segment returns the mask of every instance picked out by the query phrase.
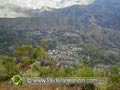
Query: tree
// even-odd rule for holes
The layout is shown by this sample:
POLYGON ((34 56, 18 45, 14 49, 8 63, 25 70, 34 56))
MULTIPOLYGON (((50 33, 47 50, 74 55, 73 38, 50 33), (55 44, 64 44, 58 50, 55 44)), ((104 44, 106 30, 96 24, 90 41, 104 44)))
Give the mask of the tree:
POLYGON ((93 77, 94 75, 92 68, 91 68, 87 66, 83 66, 83 67, 77 69, 75 73, 75 76, 80 77, 93 77))
POLYGON ((40 44, 43 48, 47 49, 48 44, 48 40, 44 39, 42 39, 40 43, 40 44))
POLYGON ((14 60, 10 57, 6 56, 1 56, 0 59, 0 63, 5 69, 4 68, 5 72, 5 74, 6 72, 9 78, 13 76, 14 74, 18 73, 18 67, 14 60))
POLYGON ((21 60, 22 57, 32 57, 33 47, 30 45, 22 45, 22 46, 18 48, 14 51, 14 55, 18 58, 17 59, 21 60))
POLYGON ((113 67, 112 65, 111 72, 110 70, 111 74, 108 80, 108 86, 110 86, 106 89, 111 90, 120 90, 119 83, 120 85, 120 72, 119 74, 120 70, 120 67, 114 65, 113 67))
POLYGON ((26 73, 25 72, 23 76, 24 76, 27 77, 25 76, 34 77, 43 77, 48 76, 46 77, 50 76, 51 72, 51 69, 50 68, 45 66, 41 66, 39 61, 36 61, 36 62, 31 65, 30 64, 30 69, 27 70, 26 73))
POLYGON ((14 52, 15 55, 30 55, 32 53, 33 47, 30 45, 22 45, 21 47, 17 48, 14 52))
POLYGON ((8 74, 5 67, 0 63, 0 81, 8 78, 8 74))
POLYGON ((34 58, 39 60, 43 60, 47 58, 48 56, 43 47, 42 46, 38 46, 34 51, 33 54, 34 58))

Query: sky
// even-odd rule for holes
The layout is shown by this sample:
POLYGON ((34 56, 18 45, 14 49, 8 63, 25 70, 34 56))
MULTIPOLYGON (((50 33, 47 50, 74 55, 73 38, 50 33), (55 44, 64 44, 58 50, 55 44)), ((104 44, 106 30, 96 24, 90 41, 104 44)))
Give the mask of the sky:
POLYGON ((61 2, 63 0, 54 0, 57 2, 61 2))

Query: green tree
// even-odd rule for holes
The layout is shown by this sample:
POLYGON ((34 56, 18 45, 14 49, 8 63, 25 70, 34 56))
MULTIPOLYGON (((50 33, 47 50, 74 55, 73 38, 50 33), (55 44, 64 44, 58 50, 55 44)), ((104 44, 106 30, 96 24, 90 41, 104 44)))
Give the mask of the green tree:
POLYGON ((40 44, 43 48, 47 49, 48 44, 48 40, 44 39, 42 39, 40 43, 40 44))
POLYGON ((6 56, 2 56, 1 55, 0 60, 1 65, 3 65, 5 69, 5 71, 9 77, 9 78, 13 76, 14 74, 18 73, 18 67, 14 60, 10 57, 6 56))
POLYGON ((0 81, 8 78, 8 74, 6 68, 4 67, 5 66, 0 63, 0 81))
POLYGON ((83 66, 83 67, 77 69, 75 73, 75 76, 80 77, 93 77, 94 75, 92 68, 91 68, 87 66, 83 66))
POLYGON ((113 65, 110 72, 111 72, 111 74, 108 80, 108 86, 107 90, 120 90, 119 83, 120 85, 120 72, 119 74, 120 70, 120 67, 119 67, 115 65, 113 65))
POLYGON ((22 45, 22 46, 18 48, 15 50, 14 49, 14 54, 17 58, 17 59, 21 60, 22 57, 32 57, 33 47, 30 45, 22 45))
POLYGON ((39 60, 43 60, 47 58, 48 58, 48 56, 43 47, 42 46, 38 46, 34 51, 33 54, 34 58, 39 60))
POLYGON ((27 56, 31 55, 33 48, 31 45, 22 45, 21 47, 17 48, 14 52, 14 54, 20 56, 18 55, 22 56, 26 56, 29 55, 27 56))

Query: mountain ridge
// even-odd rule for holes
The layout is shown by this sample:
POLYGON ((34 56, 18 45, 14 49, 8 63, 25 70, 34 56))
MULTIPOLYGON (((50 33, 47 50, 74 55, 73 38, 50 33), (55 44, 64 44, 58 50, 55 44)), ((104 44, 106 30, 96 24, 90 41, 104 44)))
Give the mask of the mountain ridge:
POLYGON ((1 15, 0 13, 0 17, 29 17, 29 16, 22 12, 23 13, 19 13, 15 11, 12 9, 11 10, 11 6, 13 8, 19 9, 16 11, 20 10, 24 11, 29 10, 38 10, 38 8, 40 12, 45 11, 51 11, 55 9, 58 9, 67 7, 75 5, 87 5, 93 2, 93 0, 63 0, 60 2, 55 1, 57 0, 50 0, 52 1, 48 0, 15 0, 14 2, 11 0, 7 0, 5 1, 1 0, 0 3, 1 1, 0 8, 1 10, 0 11, 1 15))
MULTIPOLYGON (((103 0, 98 2, 98 1, 88 5, 76 5, 64 8, 58 9, 52 9, 52 11, 48 10, 49 11, 42 11, 38 9, 34 10, 35 9, 22 9, 19 7, 15 8, 11 6, 11 9, 15 11, 17 13, 23 13, 28 16, 24 17, 6 18, 0 18, 0 31, 5 33, 2 34, 0 40, 1 42, 0 49, 4 51, 5 52, 11 52, 15 47, 20 46, 17 44, 30 44, 34 46, 39 45, 39 41, 43 39, 44 39, 48 40, 49 44, 49 49, 55 49, 58 47, 62 47, 69 45, 74 45, 72 44, 79 46, 89 44, 95 48, 99 48, 100 52, 102 47, 102 50, 112 50, 119 53, 120 47, 120 20, 119 3, 116 4, 116 0, 115 2, 111 0, 112 1, 108 3, 104 3, 104 2, 109 0, 103 0), (6 37, 6 33, 10 33, 9 34, 10 37, 6 37), (10 39, 13 43, 7 43, 5 42, 9 42, 10 39), (12 50, 9 48, 13 48, 12 50), (15 39, 12 38, 15 37, 15 39), (15 43, 18 42, 20 43, 15 43)), ((105 59, 112 62, 111 63, 119 62, 119 58, 118 57, 115 62, 111 57, 111 60, 109 58, 105 59)))

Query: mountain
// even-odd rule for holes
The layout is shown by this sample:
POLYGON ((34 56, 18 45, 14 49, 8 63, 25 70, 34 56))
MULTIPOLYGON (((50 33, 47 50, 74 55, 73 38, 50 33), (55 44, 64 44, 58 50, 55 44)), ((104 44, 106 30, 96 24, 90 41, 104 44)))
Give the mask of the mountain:
MULTIPOLYGON (((120 8, 120 4, 119 0, 97 0, 93 2, 93 3, 85 5, 79 5, 81 4, 73 5, 68 7, 60 8, 51 8, 45 7, 41 9, 39 9, 27 8, 14 5, 9 5, 1 7, 2 8, 6 8, 5 10, 9 9, 10 12, 6 14, 6 17, 10 17, 10 18, 0 18, 0 44, 0 53, 12 52, 13 49, 21 44, 31 44, 34 46, 38 45, 40 42, 40 40, 44 39, 48 40, 49 43, 48 48, 52 50, 57 48, 58 47, 62 47, 70 45, 81 46, 85 47, 89 50, 85 52, 84 52, 86 56, 91 54, 93 60, 95 59, 96 53, 96 52, 100 53, 96 56, 98 57, 98 61, 97 60, 93 61, 98 63, 102 60, 104 59, 106 63, 114 63, 119 62, 120 44, 120 8), (92 52, 91 47, 89 47, 89 43, 92 47, 92 49, 96 49, 95 51, 93 50, 92 52), (10 16, 15 17, 17 18, 11 18, 12 17, 10 16), (102 58, 99 58, 100 54, 102 58), (12 10, 13 12, 10 11, 12 10), (12 13, 15 12, 14 14, 12 13), (90 48, 90 53, 89 51, 90 48)), ((61 1, 60 3, 64 2, 65 1, 61 1)))
MULTIPOLYGON (((97 0, 92 3, 87 5, 79 5, 79 4, 68 7, 55 9, 47 8, 52 10, 46 10, 46 7, 43 11, 40 9, 30 9, 22 8, 19 6, 15 7, 15 3, 14 5, 7 5, 7 7, 15 12, 16 12, 14 15, 10 13, 6 15, 8 18, 10 14, 14 17, 16 13, 19 16, 22 18, 12 18, 13 19, 7 18, 1 18, 0 21, 0 30, 9 30, 14 31, 17 33, 26 33, 21 35, 25 35, 27 39, 29 43, 35 44, 42 38, 44 38, 52 40, 51 42, 56 42, 59 44, 63 44, 82 43, 86 43, 86 42, 94 44, 96 46, 105 46, 115 48, 120 48, 120 22, 120 6, 119 8, 120 3, 119 0, 97 0), (25 17, 22 17, 21 16, 25 15, 25 17), (25 18, 28 17, 30 18, 25 18)), ((68 2, 72 2, 72 0, 64 0, 59 2, 59 3, 68 2)), ((77 0, 73 0, 74 1, 77 3, 77 0)), ((2 7, 3 8, 6 6, 2 7)))
POLYGON ((12 17, 10 18, 17 17, 29 17, 28 13, 27 15, 25 11, 28 11, 32 9, 32 10, 36 10, 38 9, 41 11, 39 12, 46 11, 51 11, 55 9, 63 8, 74 5, 86 5, 91 3, 95 0, 60 0, 62 1, 56 0, 13 0, 15 1, 11 0, 5 0, 7 1, 1 0, 0 3, 0 17, 12 17))
POLYGON ((2 3, 0 5, 9 5, 7 4, 11 5, 9 4, 13 5, 18 6, 22 8, 38 9, 41 9, 43 7, 47 7, 55 9, 56 8, 61 8, 70 6, 75 5, 86 5, 91 3, 95 0, 14 0, 14 3, 13 0, 5 0, 7 1, 1 0, 0 2, 2 3))
MULTIPOLYGON (((59 3, 67 2, 71 2, 73 1, 77 3, 77 5, 75 5, 68 7, 55 9, 46 7, 42 7, 41 9, 26 8, 22 8, 19 6, 15 7, 15 5, 7 5, 7 7, 5 6, 1 7, 4 8, 6 10, 3 15, 2 11, 5 11, 0 9, 2 12, 1 11, 2 16, 9 17, 37 17, 47 19, 52 19, 50 20, 53 24, 54 23, 57 21, 53 21, 57 19, 62 25, 62 23, 67 25, 68 24, 74 25, 76 29, 78 28, 79 30, 82 26, 83 29, 86 29, 88 27, 94 27, 98 26, 102 28, 108 28, 116 30, 119 30, 120 26, 119 23, 120 25, 120 4, 119 0, 97 0, 90 4, 86 5, 79 5, 79 4, 78 0, 63 0, 59 3), (8 11, 10 13, 5 13, 8 11)), ((22 0, 17 0, 20 2, 22 2, 22 0)), ((49 23, 45 22, 46 23, 47 23, 49 27, 49 23)), ((80 0, 83 1, 87 1, 85 0, 80 0)), ((71 4, 72 5, 74 3, 71 3, 71 4)), ((41 22, 42 23, 45 21, 41 22)), ((43 0, 45 1, 47 0, 43 0)), ((55 2, 57 3, 59 2, 55 2)), ((52 6, 51 4, 50 6, 52 6)))

